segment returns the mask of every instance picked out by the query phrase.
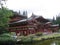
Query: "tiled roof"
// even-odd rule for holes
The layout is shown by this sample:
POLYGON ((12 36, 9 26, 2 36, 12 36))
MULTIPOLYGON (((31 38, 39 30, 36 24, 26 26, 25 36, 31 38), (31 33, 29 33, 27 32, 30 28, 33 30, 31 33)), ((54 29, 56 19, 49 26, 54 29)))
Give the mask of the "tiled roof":
POLYGON ((44 17, 40 16, 32 15, 30 18, 24 19, 11 23, 10 24, 18 23, 27 21, 28 20, 36 19, 40 17, 42 18, 44 17))
POLYGON ((10 24, 19 23, 20 22, 24 22, 28 20, 26 19, 22 19, 24 20, 15 21, 17 22, 9 23, 10 24))

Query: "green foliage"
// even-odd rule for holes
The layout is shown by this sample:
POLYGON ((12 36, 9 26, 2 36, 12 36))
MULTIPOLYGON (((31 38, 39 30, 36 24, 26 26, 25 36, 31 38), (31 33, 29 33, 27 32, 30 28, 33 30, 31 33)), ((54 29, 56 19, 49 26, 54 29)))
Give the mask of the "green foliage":
POLYGON ((6 33, 2 34, 0 36, 0 42, 3 41, 1 42, 12 41, 16 41, 16 39, 12 37, 11 36, 10 34, 6 33))
POLYGON ((0 26, 0 34, 6 33, 10 32, 9 31, 5 29, 5 28, 0 26))
POLYGON ((57 16, 55 21, 55 18, 53 18, 52 23, 55 24, 60 24, 60 16, 57 16))
POLYGON ((39 32, 34 35, 38 36, 42 36, 42 32, 39 32))
POLYGON ((10 18, 9 17, 13 15, 12 11, 8 9, 3 7, 4 8, 0 8, 0 34, 8 32, 7 31, 6 27, 7 29, 9 25, 8 24, 10 18))
POLYGON ((8 26, 9 17, 13 15, 12 11, 7 9, 7 8, 2 7, 4 8, 0 9, 0 26, 4 27, 8 26))
POLYGON ((59 24, 60 24, 60 17, 59 15, 56 19, 56 23, 59 24))

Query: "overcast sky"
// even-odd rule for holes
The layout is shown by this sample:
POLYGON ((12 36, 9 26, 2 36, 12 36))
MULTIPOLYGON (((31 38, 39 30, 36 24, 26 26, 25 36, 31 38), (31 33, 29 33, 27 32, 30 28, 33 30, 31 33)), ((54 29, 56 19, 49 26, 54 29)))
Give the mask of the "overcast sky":
POLYGON ((41 17, 41 15, 46 18, 53 18, 51 17, 55 16, 60 13, 60 0, 8 0, 6 5, 8 5, 6 6, 10 9, 12 9, 16 11, 22 10, 20 11, 27 10, 28 12, 28 16, 32 16, 31 15, 32 12, 37 15, 40 15, 41 17))

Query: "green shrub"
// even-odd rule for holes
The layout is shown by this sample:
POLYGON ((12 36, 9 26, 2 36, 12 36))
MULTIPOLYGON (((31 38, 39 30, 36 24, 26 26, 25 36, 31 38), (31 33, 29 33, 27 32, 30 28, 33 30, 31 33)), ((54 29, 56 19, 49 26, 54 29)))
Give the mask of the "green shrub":
POLYGON ((38 36, 42 36, 42 32, 39 32, 34 35, 38 36))
POLYGON ((1 34, 0 37, 0 42, 3 41, 1 42, 11 41, 15 41, 17 40, 12 37, 10 36, 12 35, 6 34, 1 34))

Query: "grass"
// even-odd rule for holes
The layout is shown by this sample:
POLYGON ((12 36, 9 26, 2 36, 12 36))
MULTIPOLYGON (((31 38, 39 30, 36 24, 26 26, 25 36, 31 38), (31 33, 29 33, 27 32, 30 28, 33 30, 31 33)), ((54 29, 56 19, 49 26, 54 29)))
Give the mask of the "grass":
POLYGON ((60 37, 60 33, 51 33, 53 34, 42 35, 38 36, 40 35, 36 36, 37 35, 33 34, 27 36, 23 36, 23 38, 20 38, 22 42, 28 42, 35 41, 39 41, 45 39, 49 39, 53 38, 60 37))
POLYGON ((17 40, 12 37, 11 36, 10 34, 6 33, 3 34, 1 34, 0 37, 0 42, 4 41, 2 42, 11 41, 15 41, 17 40))

